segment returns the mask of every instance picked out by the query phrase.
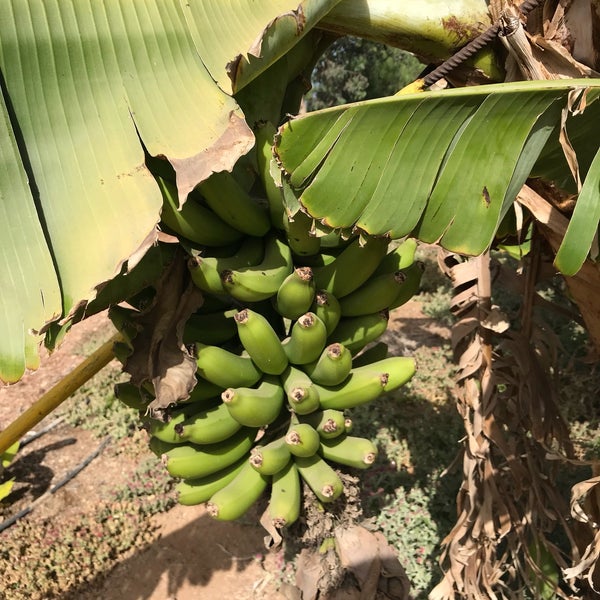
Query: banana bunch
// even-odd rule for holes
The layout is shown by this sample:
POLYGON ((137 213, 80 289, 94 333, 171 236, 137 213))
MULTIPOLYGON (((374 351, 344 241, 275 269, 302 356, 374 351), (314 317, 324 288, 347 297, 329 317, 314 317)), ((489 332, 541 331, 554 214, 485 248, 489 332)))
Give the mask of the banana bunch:
MULTIPOLYGON (((406 384, 416 371, 413 358, 388 356, 386 345, 376 341, 387 329, 390 311, 407 301, 418 291, 423 266, 414 260, 416 241, 409 239, 392 248, 387 239, 328 230, 300 211, 288 218, 280 206, 282 189, 272 185, 268 155, 257 155, 266 200, 257 200, 248 190, 256 191, 256 181, 239 182, 232 173, 216 173, 193 192, 181 209, 175 185, 159 177, 164 203, 162 220, 167 230, 177 235, 188 252, 187 265, 192 282, 203 292, 204 305, 186 321, 182 342, 196 351, 196 384, 190 396, 170 409, 166 423, 143 414, 152 392, 121 383, 115 392, 126 404, 138 408, 150 437, 150 447, 173 477, 180 479, 177 488, 179 502, 187 505, 207 503, 208 513, 218 520, 238 519, 268 490, 268 516, 276 528, 287 527, 300 517, 303 484, 310 488, 321 503, 334 502, 344 491, 337 468, 366 469, 377 459, 377 448, 370 440, 352 435, 352 421, 346 412, 406 384)), ((122 330, 127 327, 127 315, 121 310, 114 313, 122 330)))

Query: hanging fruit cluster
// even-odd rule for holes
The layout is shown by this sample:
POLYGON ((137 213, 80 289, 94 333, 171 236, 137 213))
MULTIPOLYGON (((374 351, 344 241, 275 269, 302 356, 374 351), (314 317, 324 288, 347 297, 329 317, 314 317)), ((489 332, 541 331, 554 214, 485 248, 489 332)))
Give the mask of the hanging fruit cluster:
MULTIPOLYGON (((192 281, 202 292, 205 302, 186 322, 182 342, 194 348, 198 379, 190 396, 170 409, 166 423, 144 415, 152 450, 162 458, 170 475, 181 479, 177 488, 181 504, 207 503, 209 513, 217 519, 232 520, 244 514, 270 485, 269 517, 276 528, 288 526, 299 518, 303 480, 322 503, 334 502, 343 492, 343 484, 333 465, 364 469, 376 461, 377 447, 369 440, 351 435, 352 422, 345 411, 368 402, 407 383, 416 371, 411 357, 388 357, 385 343, 373 343, 386 331, 390 310, 406 302, 418 289, 423 266, 414 260, 416 241, 408 239, 393 248, 388 239, 322 230, 315 236, 312 220, 300 210, 292 219, 284 218, 282 201, 257 202, 229 172, 215 174, 190 196, 180 211, 174 185, 160 178, 165 201, 162 221, 189 250, 187 264, 192 281)), ((144 409, 143 390, 126 383, 117 385, 116 394, 124 403, 144 409)))

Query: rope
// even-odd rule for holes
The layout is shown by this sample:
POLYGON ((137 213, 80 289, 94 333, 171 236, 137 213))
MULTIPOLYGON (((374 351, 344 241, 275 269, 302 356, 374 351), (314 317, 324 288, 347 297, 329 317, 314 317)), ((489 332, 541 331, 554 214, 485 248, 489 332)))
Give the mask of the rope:
MULTIPOLYGON (((495 23, 485 31, 466 45, 459 51, 428 74, 423 79, 423 86, 428 87, 452 72, 457 67, 497 37, 501 27, 500 23, 495 23)), ((525 16, 545 0, 528 0, 519 6, 520 12, 525 16)))

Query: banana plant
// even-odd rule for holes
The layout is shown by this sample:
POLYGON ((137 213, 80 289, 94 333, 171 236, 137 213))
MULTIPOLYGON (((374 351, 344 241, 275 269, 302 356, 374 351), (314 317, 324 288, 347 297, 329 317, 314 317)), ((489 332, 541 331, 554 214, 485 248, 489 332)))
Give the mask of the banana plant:
MULTIPOLYGON (((598 116, 600 88, 596 49, 585 48, 586 40, 595 40, 599 0, 590 0, 551 11, 543 2, 524 1, 521 14, 515 2, 468 0, 398 2, 393 0, 153 0, 141 3, 128 0, 0 0, 0 256, 0 380, 13 383, 39 364, 38 347, 43 340, 51 347, 72 322, 133 297, 171 267, 173 253, 156 242, 168 238, 168 221, 185 208, 188 196, 215 173, 236 171, 252 189, 252 172, 264 165, 272 175, 272 198, 283 200, 287 215, 305 214, 319 226, 397 239, 408 235, 464 255, 482 255, 501 231, 513 232, 514 207, 527 182, 540 180, 576 197, 575 208, 559 238, 554 238, 557 268, 571 276, 595 259, 596 237, 600 217, 598 116), (443 71, 447 85, 423 92, 424 82, 403 94, 297 116, 314 61, 340 35, 356 35, 408 49, 433 68, 482 34, 489 41, 500 31, 500 38, 443 71), (536 29, 535 14, 544 26, 536 29)), ((584 315, 598 329, 598 319, 591 311, 584 315)))

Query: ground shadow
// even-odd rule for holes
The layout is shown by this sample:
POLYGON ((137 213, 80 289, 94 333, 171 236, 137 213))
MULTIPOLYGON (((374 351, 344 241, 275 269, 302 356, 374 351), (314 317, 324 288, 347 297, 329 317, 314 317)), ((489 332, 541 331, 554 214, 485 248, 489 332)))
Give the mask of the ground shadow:
POLYGON ((11 492, 9 505, 14 506, 27 495, 31 500, 35 500, 45 493, 50 488, 54 475, 53 470, 43 464, 45 457, 49 453, 74 444, 78 441, 74 438, 68 438, 51 443, 22 455, 18 454, 14 461, 6 469, 6 478, 15 477, 15 486, 11 492))
MULTIPOLYGON (((252 514, 237 522, 217 522, 198 507, 185 507, 186 511, 195 511, 201 514, 197 518, 184 521, 181 527, 163 536, 148 546, 140 549, 131 557, 119 563, 108 572, 98 573, 94 579, 72 589, 61 596, 61 600, 90 600, 98 598, 105 600, 146 600, 159 597, 167 599, 180 597, 177 593, 184 587, 191 587, 196 591, 193 597, 210 599, 199 589, 211 584, 211 589, 215 589, 213 579, 222 577, 227 571, 241 572, 258 560, 265 551, 263 540, 264 531, 257 524, 259 516, 252 514)), ((218 597, 232 597, 221 585, 218 597)))

